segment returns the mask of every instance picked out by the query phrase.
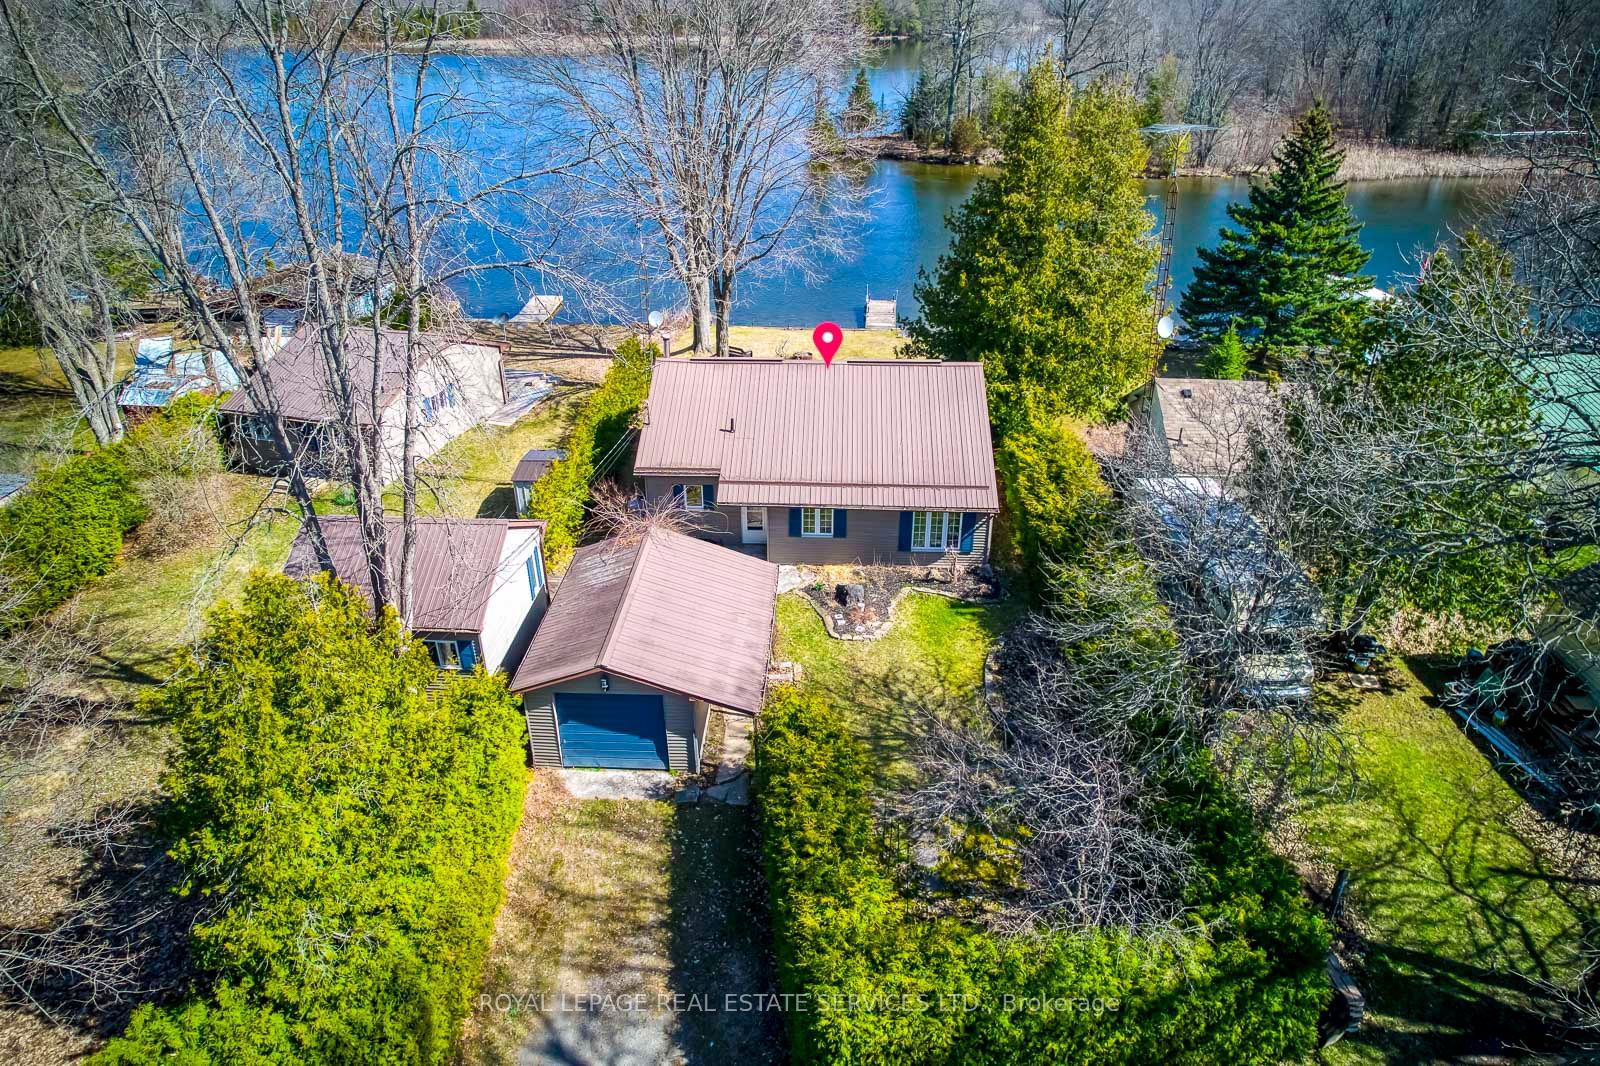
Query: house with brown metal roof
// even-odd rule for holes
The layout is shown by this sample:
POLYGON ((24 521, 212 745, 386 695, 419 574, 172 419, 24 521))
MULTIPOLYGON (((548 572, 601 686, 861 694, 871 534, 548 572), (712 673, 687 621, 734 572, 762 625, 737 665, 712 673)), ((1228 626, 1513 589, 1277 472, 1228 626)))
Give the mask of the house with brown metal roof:
MULTIPOLYGON (((420 350, 413 357, 417 403, 415 449, 418 459, 426 458, 506 403, 506 387, 499 346, 481 341, 464 341, 444 334, 423 333, 420 350)), ((288 425, 293 460, 311 477, 341 477, 348 468, 341 457, 346 436, 341 430, 333 378, 315 331, 304 327, 288 338, 255 374, 270 381, 277 408, 288 425)), ((378 448, 380 475, 386 482, 398 476, 402 464, 405 418, 404 374, 408 359, 406 332, 354 327, 347 338, 348 376, 357 418, 378 448)), ((286 465, 273 444, 270 424, 251 389, 237 389, 219 409, 219 427, 232 463, 249 472, 276 474, 286 465)))
MULTIPOLYGON (((549 603, 542 549, 544 522, 489 519, 420 518, 416 523, 413 556, 412 601, 408 629, 424 642, 439 669, 469 671, 481 663, 487 670, 510 672, 519 662, 549 603)), ((370 601, 372 585, 356 516, 323 516, 319 518, 334 576, 362 591, 370 601)), ((283 571, 294 578, 308 578, 322 571, 307 530, 300 530, 283 571)), ((387 550, 397 560, 402 547, 400 519, 386 520, 387 550)))
POLYGON ((522 696, 535 765, 698 771, 711 714, 756 715, 763 701, 773 638, 778 567, 753 557, 666 529, 654 529, 633 541, 610 539, 577 550, 510 684, 522 696))
POLYGON ((833 362, 739 359, 671 359, 656 362, 633 467, 648 500, 670 502, 690 512, 698 535, 725 545, 740 545, 777 563, 915 564, 953 557, 971 564, 986 562, 993 518, 999 506, 982 364, 906 360, 833 362))

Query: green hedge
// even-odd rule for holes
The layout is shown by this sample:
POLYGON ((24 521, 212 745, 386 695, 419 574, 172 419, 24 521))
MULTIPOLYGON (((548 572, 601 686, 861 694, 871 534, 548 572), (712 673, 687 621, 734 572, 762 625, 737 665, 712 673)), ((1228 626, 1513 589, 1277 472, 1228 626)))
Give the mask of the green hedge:
POLYGON ((20 599, 9 621, 16 624, 50 610, 66 601, 89 581, 110 571, 116 564, 126 534, 145 518, 145 507, 135 491, 134 478, 121 447, 115 446, 74 458, 36 475, 30 485, 0 512, 0 566, 20 599))
POLYGON ((64 603, 90 581, 114 569, 122 550, 124 536, 147 517, 150 511, 140 493, 140 482, 154 476, 183 477, 220 469, 221 454, 215 431, 216 397, 196 394, 181 398, 128 433, 122 442, 74 457, 37 475, 25 490, 0 511, 0 568, 20 594, 20 601, 6 622, 16 625, 64 603))
POLYGON ((405 634, 392 610, 373 629, 360 593, 324 577, 309 588, 282 576, 256 576, 238 605, 220 605, 175 680, 151 698, 151 711, 174 719, 179 745, 162 780, 170 802, 163 821, 186 876, 181 891, 209 896, 224 908, 193 929, 193 952, 208 988, 176 1008, 143 1007, 100 1058, 107 1063, 241 1061, 436 1063, 445 1060, 480 974, 502 891, 510 842, 520 815, 524 779, 521 718, 502 678, 478 671, 430 695, 436 672, 421 645, 405 634))
POLYGON ((569 434, 566 459, 553 463, 534 486, 526 516, 547 522, 543 544, 547 561, 554 567, 564 567, 580 540, 593 480, 604 472, 598 465, 609 458, 609 469, 619 469, 620 460, 611 453, 628 430, 648 394, 652 363, 659 353, 655 346, 646 348, 635 338, 630 338, 618 348, 615 359, 597 389, 588 397, 569 434))
POLYGON ((786 1016, 796 1062, 869 1064, 1071 1062, 1118 1063, 1274 1063, 1308 1054, 1327 989, 1322 967, 1327 933, 1301 897, 1292 871, 1268 851, 1247 814, 1203 760, 1187 768, 1161 815, 1194 840, 1200 874, 1190 888, 1191 926, 1166 937, 1145 939, 1112 932, 1043 935, 1003 939, 953 919, 925 914, 895 889, 889 846, 873 828, 867 754, 833 707, 818 695, 782 688, 763 712, 755 753, 755 786, 781 991, 800 998, 786 1016))
POLYGON ((1037 413, 1019 422, 1001 438, 996 448, 996 464, 1001 484, 1003 510, 1001 522, 999 563, 1011 570, 1034 600, 1048 595, 1052 566, 1079 557, 1103 514, 1110 495, 1100 477, 1098 465, 1078 435, 1058 418, 1037 413))

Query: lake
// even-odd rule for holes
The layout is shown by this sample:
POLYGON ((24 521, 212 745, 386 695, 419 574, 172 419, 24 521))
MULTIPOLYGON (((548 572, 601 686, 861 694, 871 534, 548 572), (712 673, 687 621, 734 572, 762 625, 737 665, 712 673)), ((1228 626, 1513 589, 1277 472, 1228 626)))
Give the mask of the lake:
MULTIPOLYGON (((950 240, 943 217, 964 200, 982 172, 977 168, 880 160, 871 176, 874 198, 871 216, 858 234, 859 254, 831 266, 821 284, 808 287, 788 278, 764 278, 744 283, 736 314, 739 324, 804 326, 828 319, 847 327, 859 326, 866 295, 899 299, 901 315, 915 315, 913 288, 920 268, 932 270, 950 240)), ((1418 254, 1473 223, 1490 201, 1496 185, 1479 179, 1431 179, 1357 183, 1350 186, 1346 197, 1362 226, 1361 243, 1372 255, 1367 271, 1382 288, 1415 271, 1418 254)), ((1173 253, 1171 302, 1175 305, 1193 275, 1199 247, 1215 243, 1229 203, 1246 198, 1249 185, 1245 179, 1180 178, 1173 253)), ((1159 224, 1164 207, 1164 181, 1146 182, 1149 208, 1159 224)))

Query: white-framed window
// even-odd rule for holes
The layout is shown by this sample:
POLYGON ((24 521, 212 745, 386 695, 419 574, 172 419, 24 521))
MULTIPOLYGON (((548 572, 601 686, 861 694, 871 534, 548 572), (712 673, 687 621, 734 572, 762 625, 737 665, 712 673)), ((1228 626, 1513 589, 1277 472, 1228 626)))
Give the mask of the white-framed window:
POLYGON ((919 551, 944 551, 950 549, 959 549, 961 514, 957 512, 931 512, 917 511, 912 513, 912 549, 919 551))
POLYGON ((704 491, 704 485, 696 483, 683 485, 683 506, 690 510, 705 510, 704 491))
POLYGON ((461 669, 461 663, 459 643, 455 640, 435 639, 429 639, 425 642, 437 668, 455 670, 461 669))
POLYGON ((830 508, 809 508, 801 508, 801 535, 808 537, 833 537, 834 525, 834 511, 830 508))
POLYGON ((525 560, 525 567, 530 589, 530 597, 536 600, 545 582, 542 555, 542 548, 536 547, 534 552, 525 560))

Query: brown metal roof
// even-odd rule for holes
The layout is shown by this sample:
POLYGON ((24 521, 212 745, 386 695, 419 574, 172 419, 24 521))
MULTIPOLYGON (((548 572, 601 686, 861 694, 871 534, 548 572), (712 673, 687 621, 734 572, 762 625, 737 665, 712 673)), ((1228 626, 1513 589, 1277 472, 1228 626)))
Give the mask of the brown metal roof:
POLYGON ((512 475, 512 482, 532 482, 538 480, 546 471, 551 463, 566 458, 566 452, 562 450, 545 450, 535 449, 527 452, 518 463, 512 475))
POLYGON ((525 691, 601 670, 729 708, 756 713, 763 698, 773 631, 778 568, 773 564, 675 532, 654 529, 636 544, 605 541, 579 549, 566 571, 514 677, 512 690, 525 691))
MULTIPOLYGON (((543 522, 490 519, 418 518, 413 563, 412 630, 469 633, 480 633, 508 529, 542 528, 543 522)), ((327 542, 335 577, 360 589, 370 602, 372 587, 361 542, 359 520, 354 516, 321 516, 319 521, 327 542)), ((294 578, 310 577, 320 570, 307 532, 304 528, 295 539, 283 571, 294 578)), ((401 521, 396 517, 385 521, 390 551, 399 553, 401 521)))
POLYGON ((982 364, 916 361, 840 361, 829 367, 818 361, 675 359, 656 362, 635 464, 635 473, 668 476, 702 474, 718 476, 720 504, 815 505, 885 509, 998 510, 998 501, 982 364))
MULTIPOLYGON (((333 398, 332 379, 315 330, 303 327, 290 336, 259 372, 270 378, 283 418, 315 422, 332 421, 338 417, 333 398)), ((378 350, 379 410, 386 409, 403 387, 407 352, 405 331, 380 331, 376 343, 371 328, 351 328, 346 344, 356 404, 363 424, 373 422, 370 401, 375 362, 374 350, 378 350)), ((441 333, 423 334, 417 361, 418 366, 465 342, 441 333)), ((234 391, 220 409, 225 412, 251 414, 261 411, 245 388, 234 391)), ((480 347, 493 347, 479 342, 469 342, 480 347)))

